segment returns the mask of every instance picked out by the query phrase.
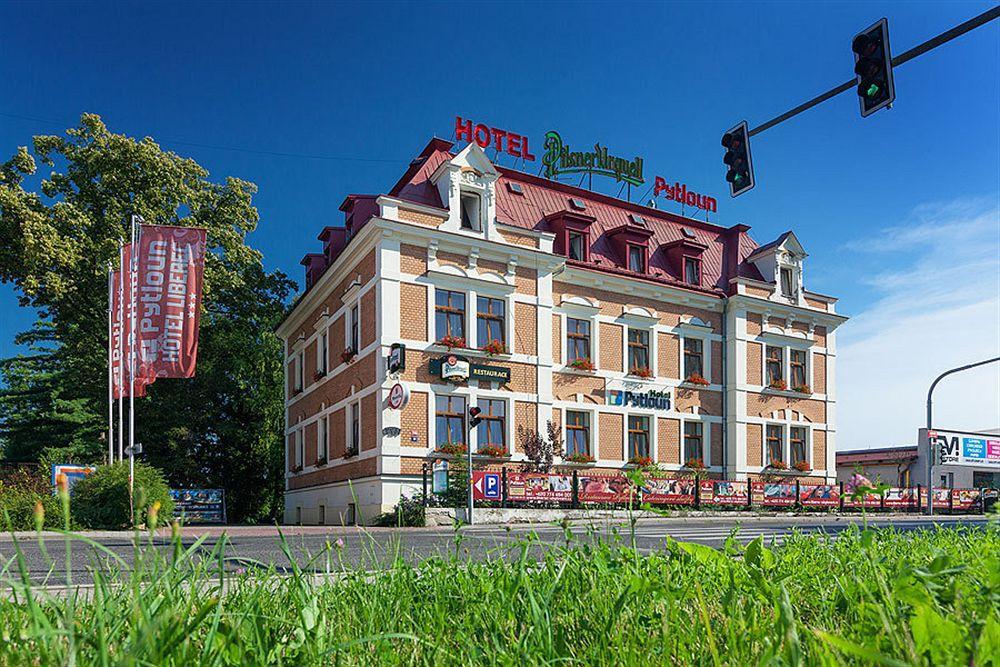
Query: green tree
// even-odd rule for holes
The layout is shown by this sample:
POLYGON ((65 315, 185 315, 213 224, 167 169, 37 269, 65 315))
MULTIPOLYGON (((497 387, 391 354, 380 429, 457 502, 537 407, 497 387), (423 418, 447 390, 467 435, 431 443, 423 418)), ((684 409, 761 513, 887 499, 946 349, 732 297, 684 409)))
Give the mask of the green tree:
POLYGON ((22 306, 38 309, 41 321, 22 337, 34 346, 28 354, 4 361, 0 369, 5 387, 0 393, 0 435, 8 456, 35 461, 46 449, 63 448, 84 460, 99 461, 107 447, 100 437, 106 427, 107 264, 117 261, 119 240, 129 236, 129 214, 138 213, 149 223, 205 227, 208 235, 198 366, 195 379, 158 381, 149 388, 149 397, 137 400, 137 437, 144 445, 148 461, 163 470, 170 484, 225 488, 232 520, 258 520, 279 515, 281 506, 283 446, 281 341, 273 334, 294 284, 281 272, 265 272, 260 253, 247 245, 245 236, 256 228, 259 216, 252 202, 255 185, 233 177, 216 184, 198 163, 161 149, 150 137, 139 140, 110 132, 98 116, 87 114, 63 136, 35 136, 31 151, 22 146, 0 169, 0 278, 15 286, 22 306), (36 160, 50 169, 48 178, 36 176, 36 160))

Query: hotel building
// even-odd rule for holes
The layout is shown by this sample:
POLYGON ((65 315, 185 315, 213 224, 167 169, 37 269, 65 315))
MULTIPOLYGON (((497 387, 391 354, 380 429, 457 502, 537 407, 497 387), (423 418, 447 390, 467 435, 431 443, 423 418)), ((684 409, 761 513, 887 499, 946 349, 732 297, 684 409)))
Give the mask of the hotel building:
POLYGON ((836 402, 836 328, 847 319, 835 313, 835 298, 806 290, 805 251, 792 231, 762 246, 752 240, 745 225, 721 227, 492 164, 478 144, 461 147, 434 138, 386 195, 348 195, 341 206, 345 224, 321 230, 322 251, 305 255, 306 288, 278 329, 286 354, 286 522, 310 524, 366 521, 420 490, 422 469, 436 460, 435 450, 457 444, 492 451, 491 465, 519 465, 524 459, 517 427, 545 433, 549 420, 561 428, 566 454, 589 454, 596 470, 622 470, 630 459, 647 457, 665 470, 681 472, 698 459, 711 476, 743 481, 774 473, 811 482, 835 482, 836 402), (390 375, 387 362, 393 344, 405 345, 405 369, 390 375), (388 396, 396 383, 409 391, 405 407, 394 410, 388 396), (484 423, 468 431, 468 408, 480 407, 484 423), (493 341, 493 355, 481 350, 493 341))

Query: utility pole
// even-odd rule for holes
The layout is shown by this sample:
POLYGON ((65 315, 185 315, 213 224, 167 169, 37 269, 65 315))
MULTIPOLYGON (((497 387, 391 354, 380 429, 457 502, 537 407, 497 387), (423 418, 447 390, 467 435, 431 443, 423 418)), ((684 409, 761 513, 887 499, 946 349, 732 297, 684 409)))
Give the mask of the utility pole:
POLYGON ((928 501, 926 511, 926 515, 933 515, 933 508, 934 490, 933 475, 934 461, 936 457, 931 441, 930 432, 933 428, 932 398, 934 390, 939 382, 949 375, 981 366, 1000 361, 1000 356, 947 370, 938 376, 931 384, 928 392, 926 408, 927 414, 928 447, 927 454, 927 475, 928 501))

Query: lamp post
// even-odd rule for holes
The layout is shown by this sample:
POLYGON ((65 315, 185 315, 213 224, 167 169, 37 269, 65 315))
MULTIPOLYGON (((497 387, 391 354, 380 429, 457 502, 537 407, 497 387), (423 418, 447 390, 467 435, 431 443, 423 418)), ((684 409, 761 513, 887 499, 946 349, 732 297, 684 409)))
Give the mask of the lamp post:
POLYGON ((999 361, 1000 357, 992 358, 948 370, 938 376, 930 386, 927 397, 927 429, 928 433, 927 472, 928 501, 926 511, 926 515, 933 515, 934 486, 933 481, 933 471, 935 455, 932 449, 930 433, 933 427, 932 422, 932 398, 934 390, 939 382, 949 375, 999 361))

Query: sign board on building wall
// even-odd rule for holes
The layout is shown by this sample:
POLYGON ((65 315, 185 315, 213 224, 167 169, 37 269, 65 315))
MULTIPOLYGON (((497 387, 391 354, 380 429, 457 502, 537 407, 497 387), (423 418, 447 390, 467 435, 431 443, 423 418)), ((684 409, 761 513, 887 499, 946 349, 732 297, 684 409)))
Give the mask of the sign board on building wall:
POLYGON ((402 383, 398 382, 390 388, 387 400, 387 404, 390 409, 397 410, 401 410, 405 408, 409 401, 410 397, 410 390, 408 386, 402 383))
POLYGON ((511 370, 507 367, 483 364, 470 363, 467 359, 454 355, 449 355, 436 359, 432 359, 429 363, 429 372, 451 382, 459 382, 472 379, 503 383, 508 383, 511 378, 511 370))
POLYGON ((387 373, 394 374, 402 373, 405 369, 406 349, 405 344, 399 343, 394 343, 390 346, 390 350, 387 362, 387 373))
POLYGON ((545 136, 544 146, 545 152, 542 158, 546 177, 552 179, 562 174, 583 173, 609 176, 615 178, 616 182, 624 182, 638 186, 644 184, 643 169, 643 158, 638 156, 632 159, 611 155, 607 148, 595 143, 592 151, 573 151, 569 145, 564 143, 559 133, 555 131, 548 131, 545 136))
POLYGON ((960 465, 1000 470, 1000 436, 969 432, 957 432, 938 429, 920 429, 919 436, 922 451, 926 452, 929 445, 933 450, 935 465, 960 465))
POLYGON ((663 385, 629 380, 615 379, 607 379, 605 385, 605 393, 606 403, 611 406, 644 408, 662 411, 670 411, 672 407, 672 391, 663 385))

